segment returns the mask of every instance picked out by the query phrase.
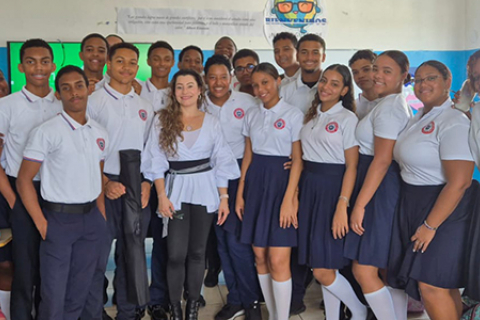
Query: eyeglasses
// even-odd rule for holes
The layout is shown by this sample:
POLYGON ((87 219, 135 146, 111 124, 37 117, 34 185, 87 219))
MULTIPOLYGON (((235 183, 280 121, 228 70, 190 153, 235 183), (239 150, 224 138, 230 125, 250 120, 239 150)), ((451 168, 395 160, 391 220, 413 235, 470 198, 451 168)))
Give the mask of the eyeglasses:
POLYGON ((292 11, 294 7, 294 5, 296 5, 298 10, 299 11, 303 13, 308 13, 312 12, 315 2, 301 1, 294 3, 290 1, 284 1, 286 2, 281 2, 276 4, 276 7, 279 12, 283 14, 288 13, 292 11))
POLYGON ((438 75, 434 75, 432 76, 428 76, 422 79, 418 78, 414 79, 414 85, 421 85, 424 81, 427 84, 431 84, 435 82, 440 76, 438 75))
POLYGON ((252 71, 255 67, 255 65, 251 64, 247 64, 247 66, 246 67, 240 66, 235 67, 235 72, 239 73, 243 73, 245 70, 249 72, 253 72, 252 71))

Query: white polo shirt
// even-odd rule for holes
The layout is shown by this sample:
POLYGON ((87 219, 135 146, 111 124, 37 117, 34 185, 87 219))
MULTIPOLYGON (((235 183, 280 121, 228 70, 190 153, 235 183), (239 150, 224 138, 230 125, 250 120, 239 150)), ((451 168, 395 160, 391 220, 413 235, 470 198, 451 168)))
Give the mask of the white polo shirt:
POLYGON ((124 95, 113 89, 109 84, 105 84, 103 89, 96 91, 90 96, 87 111, 88 115, 106 129, 108 133, 110 144, 106 157, 104 169, 105 173, 116 175, 120 174, 120 163, 119 150, 133 149, 143 151, 144 145, 148 137, 153 117, 153 109, 150 103, 136 94, 132 88, 128 94, 124 95))
POLYGON ((219 120, 222 131, 226 140, 234 154, 235 158, 239 159, 243 158, 245 147, 245 138, 242 134, 243 125, 247 111, 251 108, 259 108, 257 100, 248 94, 237 92, 232 90, 229 98, 222 107, 215 105, 210 99, 207 92, 206 99, 205 108, 207 112, 217 117, 219 120))
POLYGON ((458 160, 473 161, 468 141, 468 135, 470 127, 470 122, 466 115, 462 112, 450 107, 454 104, 449 98, 440 106, 434 107, 431 111, 424 115, 423 108, 418 111, 414 117, 410 119, 405 129, 398 137, 394 150, 394 158, 399 163, 401 172, 402 179, 407 183, 415 185, 440 185, 446 183, 446 179, 442 165, 442 160, 458 160))
POLYGON ((301 75, 301 68, 299 68, 293 76, 289 77, 288 75, 284 74, 281 83, 281 87, 283 87, 292 82, 296 81, 301 75))
MULTIPOLYGON (((22 90, 0 99, 0 133, 5 135, 4 139, 5 143, 3 151, 5 155, 5 170, 6 174, 13 177, 17 177, 23 157, 23 153, 31 130, 53 117, 57 114, 62 111, 62 106, 60 101, 55 98, 53 90, 44 98, 36 96, 30 92, 24 87, 22 90)), ((38 174, 34 180, 41 180, 38 174)))
POLYGON ((371 101, 366 98, 361 94, 359 94, 358 98, 355 100, 356 104, 356 113, 357 115, 360 120, 364 118, 378 103, 381 99, 379 98, 372 101, 371 101))
POLYGON ((312 105, 314 98, 316 91, 317 93, 318 82, 311 88, 304 84, 301 75, 295 80, 286 85, 281 87, 280 96, 288 103, 298 108, 305 114, 312 105))
POLYGON ((472 155, 475 161, 477 168, 480 168, 480 103, 476 103, 471 112, 471 125, 469 133, 469 144, 471 149, 472 155))
POLYGON ((72 204, 79 204, 93 201, 100 195, 102 187, 102 174, 100 166, 100 162, 104 160, 108 143, 107 132, 95 121, 87 118, 87 124, 81 125, 69 116, 66 112, 62 112, 33 130, 30 135, 22 157, 26 160, 41 163, 40 171, 42 179, 41 192, 43 199, 52 202, 72 204))
POLYGON ((148 80, 142 83, 142 90, 140 96, 151 103, 155 113, 166 107, 170 101, 169 95, 170 93, 170 89, 169 87, 162 89, 157 89, 151 82, 149 78, 148 80))
POLYGON ((378 104, 362 119, 358 123, 356 131, 356 137, 359 143, 360 149, 360 154, 374 156, 374 140, 375 136, 381 138, 391 140, 396 140, 401 131, 404 129, 408 121, 412 116, 412 112, 403 95, 400 93, 389 95, 380 100, 378 104))
POLYGON ((300 110, 287 103, 282 98, 275 106, 270 109, 266 109, 263 105, 258 108, 252 108, 247 112, 242 133, 245 137, 249 137, 251 140, 253 152, 260 155, 283 156, 290 156, 292 152, 292 143, 300 140, 300 131, 302 127, 304 115, 300 110))
POLYGON ((105 83, 109 83, 111 78, 110 77, 106 72, 103 76, 102 80, 101 80, 95 84, 95 91, 96 91, 103 88, 105 83))
POLYGON ((300 135, 302 144, 303 156, 303 160, 321 163, 345 164, 345 150, 358 146, 355 136, 355 131, 358 121, 357 115, 343 107, 341 100, 326 112, 321 112, 321 104, 317 109, 317 116, 303 126, 300 135))

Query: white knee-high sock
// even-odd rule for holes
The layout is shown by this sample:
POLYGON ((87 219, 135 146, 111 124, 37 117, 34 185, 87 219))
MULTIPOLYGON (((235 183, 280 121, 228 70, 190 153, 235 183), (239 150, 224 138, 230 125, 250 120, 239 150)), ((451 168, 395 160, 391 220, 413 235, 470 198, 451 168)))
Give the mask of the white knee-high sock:
POLYGON ((391 287, 387 287, 391 295, 397 320, 407 320, 408 295, 407 295, 405 291, 400 289, 395 289, 391 287))
POLYGON ((259 281, 260 285, 265 301, 267 309, 269 313, 269 320, 277 320, 276 310, 275 303, 275 299, 273 291, 272 281, 273 281, 270 275, 271 274, 258 274, 259 281))
POLYGON ((330 285, 325 287, 325 289, 334 295, 340 300, 349 308, 352 313, 352 320, 365 320, 367 315, 367 309, 360 301, 357 297, 353 289, 347 279, 337 271, 335 281, 330 285))
POLYGON ((380 289, 372 293, 364 294, 365 298, 369 304, 374 313, 378 320, 396 320, 394 308, 392 298, 388 289, 385 286, 380 289))
POLYGON ((11 320, 10 313, 10 302, 11 292, 9 291, 4 291, 0 290, 0 307, 7 320, 11 320))
POLYGON ((291 278, 286 281, 278 282, 272 279, 274 298, 275 296, 275 304, 276 308, 277 320, 288 320, 289 318, 290 307, 292 292, 292 282, 291 278))
POLYGON ((340 307, 341 301, 330 291, 324 286, 322 284, 321 289, 322 287, 323 299, 325 307, 326 320, 339 320, 340 314, 340 307))

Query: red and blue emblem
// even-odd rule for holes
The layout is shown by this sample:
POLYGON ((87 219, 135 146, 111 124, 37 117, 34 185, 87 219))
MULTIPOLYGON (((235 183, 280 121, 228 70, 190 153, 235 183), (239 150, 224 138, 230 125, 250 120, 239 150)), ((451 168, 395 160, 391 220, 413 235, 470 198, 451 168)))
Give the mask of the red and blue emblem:
POLYGON ((274 126, 275 128, 280 130, 285 128, 286 123, 285 122, 283 119, 277 119, 279 120, 275 121, 274 126))
POLYGON ((431 122, 424 127, 422 129, 422 133, 425 134, 431 134, 435 129, 435 124, 433 121, 431 122))
POLYGON ((142 120, 145 121, 147 120, 147 115, 148 115, 146 110, 142 109, 140 110, 139 111, 139 115, 142 120))
POLYGON ((245 113, 243 109, 242 108, 238 108, 234 110, 234 117, 237 119, 242 119, 245 115, 245 113))
POLYGON ((338 131, 338 127, 339 127, 337 122, 331 122, 327 124, 325 128, 327 132, 332 133, 334 133, 338 131))
POLYGON ((104 151, 105 149, 105 140, 102 138, 98 138, 96 141, 97 144, 101 151, 104 151))

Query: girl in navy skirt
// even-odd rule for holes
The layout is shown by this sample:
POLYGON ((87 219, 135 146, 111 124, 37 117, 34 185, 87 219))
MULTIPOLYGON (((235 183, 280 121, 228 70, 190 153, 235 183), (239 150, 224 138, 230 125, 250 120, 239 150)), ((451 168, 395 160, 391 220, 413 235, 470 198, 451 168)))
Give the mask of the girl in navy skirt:
POLYGON ((297 246, 297 216, 298 202, 297 187, 302 168, 301 147, 299 134, 302 126, 303 113, 299 109, 284 102, 279 96, 280 77, 275 67, 268 63, 260 63, 252 72, 252 78, 254 93, 263 103, 260 108, 252 108, 247 111, 243 132, 246 142, 236 202, 236 211, 242 222, 240 241, 253 245, 258 276, 269 314, 271 320, 288 320, 292 288, 290 265, 291 247, 297 246), (284 163, 288 161, 290 154, 292 158, 291 170, 284 170, 284 163))
POLYGON ((427 61, 418 68, 415 75, 415 94, 424 106, 408 123, 404 131, 399 135, 394 150, 394 158, 399 163, 402 180, 400 199, 395 218, 390 255, 388 281, 392 287, 405 289, 409 295, 418 300, 422 297, 428 314, 434 320, 460 319, 462 305, 458 288, 465 286, 467 264, 466 253, 471 209, 469 209, 471 196, 474 188, 470 188, 474 165, 468 142, 469 120, 463 112, 453 109, 449 95, 452 78, 449 70, 445 65, 437 61, 427 61))
POLYGON ((358 121, 355 111, 352 77, 347 66, 336 64, 327 68, 322 74, 314 100, 304 119, 304 125, 300 133, 303 153, 304 167, 299 186, 299 238, 298 248, 300 264, 306 264, 312 268, 314 276, 322 285, 327 320, 338 320, 340 315, 340 302, 344 302, 352 312, 352 320, 365 320, 367 313, 366 308, 358 299, 350 284, 337 270, 345 267, 345 259, 343 255, 344 238, 349 229, 347 211, 356 176, 358 159, 358 143, 355 137, 355 129, 358 121))
POLYGON ((400 181, 398 166, 393 160, 393 149, 399 133, 403 130, 411 116, 411 110, 408 106, 402 94, 402 86, 408 79, 409 61, 405 54, 399 51, 387 51, 379 55, 374 64, 374 87, 381 100, 358 124, 356 131, 356 136, 360 146, 360 155, 356 183, 352 199, 354 206, 351 214, 350 225, 352 232, 348 233, 345 241, 344 256, 353 260, 352 269, 355 277, 362 288, 365 298, 372 309, 378 320, 407 320, 399 316, 403 311, 407 301, 406 295, 400 290, 388 289, 384 284, 385 277, 379 278, 379 271, 387 267, 390 240, 394 214, 399 195, 400 181))

